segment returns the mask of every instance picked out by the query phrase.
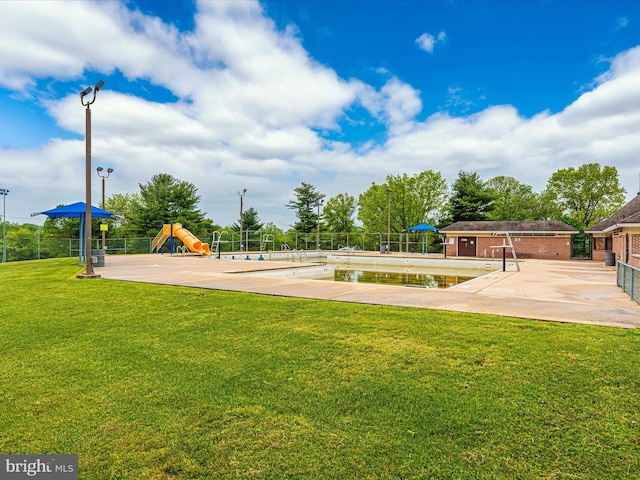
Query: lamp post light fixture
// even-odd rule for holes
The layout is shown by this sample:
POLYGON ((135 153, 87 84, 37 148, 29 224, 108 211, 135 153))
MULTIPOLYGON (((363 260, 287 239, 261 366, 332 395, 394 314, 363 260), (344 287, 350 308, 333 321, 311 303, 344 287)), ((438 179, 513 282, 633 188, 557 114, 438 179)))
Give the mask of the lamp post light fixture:
POLYGON ((95 278, 100 278, 100 275, 95 274, 93 269, 91 244, 92 240, 92 223, 91 200, 91 114, 90 105, 95 102, 97 93, 103 87, 104 82, 100 79, 92 90, 91 86, 86 88, 80 93, 81 100, 81 104, 86 107, 86 153, 85 157, 86 177, 86 194, 85 199, 86 203, 85 222, 85 260, 86 268, 85 273, 76 276, 82 278, 88 279, 95 278), (93 91, 93 98, 89 101, 85 101, 85 97, 91 93, 93 91))
MULTIPOLYGON (((105 179, 109 177, 114 170, 108 167, 106 175, 102 173, 105 169, 102 167, 97 167, 98 176, 102 178, 102 198, 101 207, 104 211, 105 207, 105 179)), ((106 231, 102 228, 102 249, 105 250, 106 255, 106 231)), ((102 219, 102 223, 104 224, 106 223, 106 219, 102 219)))
POLYGON ((6 263, 6 197, 9 192, 9 190, 5 188, 0 188, 0 193, 3 197, 3 246, 2 263, 6 263))
POLYGON ((247 191, 246 187, 242 190, 242 194, 239 190, 238 194, 240 197, 240 244, 239 251, 243 251, 243 198, 247 191))
POLYGON ((316 246, 316 250, 320 250, 320 208, 323 203, 324 200, 321 198, 319 198, 316 205, 318 209, 317 222, 317 231, 316 246))
POLYGON ((388 208, 387 229, 387 238, 386 253, 390 254, 390 218, 391 218, 390 214, 391 194, 392 190, 391 189, 387 187, 386 192, 387 190, 388 198, 388 208))

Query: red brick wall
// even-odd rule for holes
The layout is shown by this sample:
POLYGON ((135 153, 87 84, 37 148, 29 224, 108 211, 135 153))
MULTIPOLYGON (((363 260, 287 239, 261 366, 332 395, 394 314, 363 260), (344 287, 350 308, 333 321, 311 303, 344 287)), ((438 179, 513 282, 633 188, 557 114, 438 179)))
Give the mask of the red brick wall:
POLYGON ((445 248, 445 252, 447 257, 453 257, 457 256, 457 237, 447 235, 446 240, 445 248), (450 244, 451 239, 453 239, 454 243, 450 244))
MULTIPOLYGON (((560 237, 526 236, 516 237, 512 237, 512 241, 515 248, 516 254, 523 253, 527 253, 531 254, 531 258, 546 259, 554 259, 569 260, 571 257, 571 240, 570 236, 560 237), (519 243, 515 239, 520 238, 519 243)), ((506 237, 490 237, 476 236, 477 253, 477 257, 498 258, 502 258, 502 249, 493 249, 490 247, 501 245, 506 237)), ((447 236, 447 256, 457 256, 457 247, 458 237, 454 237, 454 244, 449 243, 451 237, 447 236)), ((507 255, 510 256, 510 249, 507 249, 507 255)), ((473 235, 464 235, 468 237, 473 235)), ((602 259, 604 262, 604 254, 602 259)))
MULTIPOLYGON (((531 258, 548 259, 556 259, 569 260, 571 257, 571 241, 570 237, 526 237, 512 237, 512 241, 516 254, 523 253, 531 254, 531 258), (519 238, 519 243, 515 240, 519 238)), ((487 257, 491 256, 492 252, 491 246, 501 245, 504 237, 500 237, 486 238, 482 237, 478 239, 478 256, 484 256, 482 251, 486 249, 487 257)), ((501 258, 501 250, 494 249, 496 257, 501 258)), ((511 250, 507 250, 508 256, 511 250)))
POLYGON ((606 254, 611 252, 611 242, 609 238, 600 236, 592 238, 592 260, 598 262, 606 262, 606 254), (609 245, 609 249, 605 248, 609 245))
POLYGON ((629 234, 629 257, 627 262, 626 255, 626 232, 621 235, 613 237, 613 250, 616 254, 616 258, 624 261, 633 266, 640 268, 640 258, 633 255, 640 255, 640 234, 632 233, 629 234))
POLYGON ((625 236, 613 236, 612 241, 612 250, 615 254, 616 259, 620 259, 624 261, 625 251, 625 236))

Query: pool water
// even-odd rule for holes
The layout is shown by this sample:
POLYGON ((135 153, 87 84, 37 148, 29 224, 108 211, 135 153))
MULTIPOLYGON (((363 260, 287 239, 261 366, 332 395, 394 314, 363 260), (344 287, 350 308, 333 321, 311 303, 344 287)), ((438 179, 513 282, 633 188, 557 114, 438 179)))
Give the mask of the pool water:
MULTIPOLYGON (((341 268, 335 267, 333 279, 327 279, 340 282, 398 285, 427 288, 448 288, 459 284, 477 277, 478 274, 473 275, 471 271, 466 275, 456 275, 440 273, 406 272, 365 270, 357 268, 341 268)), ((481 272, 482 275, 487 272, 481 272)))

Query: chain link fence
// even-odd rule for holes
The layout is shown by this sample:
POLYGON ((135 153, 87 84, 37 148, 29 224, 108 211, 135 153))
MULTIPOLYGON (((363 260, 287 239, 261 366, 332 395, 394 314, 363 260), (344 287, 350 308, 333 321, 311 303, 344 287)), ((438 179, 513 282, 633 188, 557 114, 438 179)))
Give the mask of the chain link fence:
MULTIPOLYGON (((212 251, 217 252, 218 246, 221 253, 240 251, 322 250, 337 250, 344 249, 380 252, 387 245, 387 234, 379 232, 320 233, 284 232, 271 233, 258 231, 243 232, 242 240, 237 232, 215 232, 211 237, 199 239, 203 242, 209 243, 212 251)), ((81 242, 76 238, 49 238, 36 235, 31 238, 19 238, 7 237, 6 242, 7 262, 53 258, 76 257, 80 255, 81 242)), ((392 233, 389 239, 390 252, 438 253, 442 252, 442 238, 436 234, 423 236, 412 233, 392 233)), ((106 251, 107 255, 124 254, 143 254, 152 253, 152 236, 141 238, 106 238, 106 251)), ((91 249, 102 249, 102 243, 100 238, 94 237, 91 249)), ((167 240, 163 251, 169 253, 169 244, 167 240)), ((182 245, 176 238, 175 247, 182 245)))

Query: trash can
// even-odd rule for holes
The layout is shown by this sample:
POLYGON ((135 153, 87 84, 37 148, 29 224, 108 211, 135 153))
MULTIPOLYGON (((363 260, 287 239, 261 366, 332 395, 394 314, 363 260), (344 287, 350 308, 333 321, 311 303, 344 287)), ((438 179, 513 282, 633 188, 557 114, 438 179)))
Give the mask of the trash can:
POLYGON ((605 266, 615 266, 616 264, 615 252, 605 252, 605 266))
POLYGON ((93 265, 96 267, 104 267, 105 265, 105 261, 106 251, 107 250, 103 249, 92 250, 92 255, 93 265))

